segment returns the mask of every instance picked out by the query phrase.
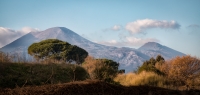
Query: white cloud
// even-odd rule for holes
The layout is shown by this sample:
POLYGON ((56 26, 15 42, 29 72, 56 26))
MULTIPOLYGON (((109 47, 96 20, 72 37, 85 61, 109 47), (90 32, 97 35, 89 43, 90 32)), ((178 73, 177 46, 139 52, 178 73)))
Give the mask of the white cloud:
POLYGON ((127 45, 132 46, 140 46, 148 42, 159 42, 159 40, 152 38, 144 38, 146 39, 132 37, 126 37, 127 43, 127 45))
POLYGON ((127 46, 132 47, 137 47, 142 45, 148 42, 159 42, 159 40, 152 38, 147 38, 145 39, 133 37, 125 37, 124 41, 118 41, 114 40, 108 41, 97 42, 97 43, 106 45, 111 46, 116 46, 123 47, 127 46))
POLYGON ((17 31, 13 30, 8 28, 0 27, 0 48, 4 46, 17 39, 26 34, 30 32, 38 32, 39 30, 40 29, 36 29, 28 27, 23 27, 21 30, 17 31))
POLYGON ((17 38, 19 35, 14 32, 16 31, 6 28, 0 27, 0 47, 4 46, 5 45, 9 43, 7 42, 10 42, 17 38))
POLYGON ((118 31, 122 28, 121 27, 120 25, 114 25, 112 28, 112 30, 117 31, 118 31))
POLYGON ((172 20, 173 21, 160 20, 144 19, 142 20, 136 20, 138 21, 131 22, 126 25, 125 29, 134 34, 137 33, 142 32, 148 29, 154 28, 169 29, 179 29, 180 27, 180 25, 176 22, 172 20))
POLYGON ((24 26, 21 30, 21 32, 26 33, 24 34, 31 32, 38 32, 40 30, 37 28, 25 27, 24 26))

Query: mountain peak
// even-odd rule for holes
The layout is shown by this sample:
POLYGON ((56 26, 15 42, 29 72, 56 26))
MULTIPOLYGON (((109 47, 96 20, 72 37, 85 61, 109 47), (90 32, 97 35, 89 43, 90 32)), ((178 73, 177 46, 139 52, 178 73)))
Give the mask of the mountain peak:
POLYGON ((51 27, 53 28, 49 28, 44 31, 48 31, 49 30, 54 31, 52 30, 57 31, 61 30, 59 31, 65 31, 63 30, 67 31, 65 30, 72 31, 65 27, 51 27))
POLYGON ((157 46, 161 44, 154 42, 148 42, 143 45, 146 45, 157 46))
POLYGON ((162 48, 163 46, 161 44, 154 42, 148 42, 146 43, 138 49, 141 50, 151 50, 149 49, 153 50, 157 50, 162 48))
POLYGON ((41 40, 48 39, 60 39, 61 40, 66 38, 67 36, 69 38, 71 36, 77 35, 75 36, 79 35, 77 34, 69 29, 68 29, 64 27, 53 27, 48 29, 47 29, 38 33, 34 34, 35 37, 41 40))
POLYGON ((175 50, 168 47, 155 42, 149 42, 145 44, 138 49, 138 50, 147 55, 150 57, 156 57, 157 55, 161 55, 166 59, 170 59, 177 56, 181 56, 186 55, 180 52, 175 50))
POLYGON ((64 27, 51 27, 53 28, 49 28, 41 32, 46 33, 51 33, 49 34, 54 33, 52 34, 61 33, 71 33, 76 34, 76 33, 69 29, 64 27))
POLYGON ((144 43, 147 44, 159 44, 155 42, 146 42, 148 43, 144 43))

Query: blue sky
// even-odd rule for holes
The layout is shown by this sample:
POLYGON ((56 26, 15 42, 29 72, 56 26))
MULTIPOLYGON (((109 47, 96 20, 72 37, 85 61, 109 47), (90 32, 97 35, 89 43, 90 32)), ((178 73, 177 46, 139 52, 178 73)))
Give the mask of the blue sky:
POLYGON ((16 39, 25 34, 31 31, 39 31, 44 30, 48 28, 60 26, 68 28, 72 30, 82 36, 94 42, 102 44, 120 47, 128 47, 137 48, 147 42, 152 41, 157 42, 163 45, 167 46, 171 48, 190 55, 200 57, 200 10, 200 0, 0 0, 0 47, 1 47, 16 39))

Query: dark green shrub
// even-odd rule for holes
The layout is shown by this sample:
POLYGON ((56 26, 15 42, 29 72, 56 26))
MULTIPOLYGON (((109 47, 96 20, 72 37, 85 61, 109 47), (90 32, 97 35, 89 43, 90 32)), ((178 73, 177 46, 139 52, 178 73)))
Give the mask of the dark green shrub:
POLYGON ((18 63, 0 63, 0 72, 0 88, 13 88, 17 86, 22 87, 22 86, 33 85, 54 84, 75 81, 84 80, 88 78, 88 74, 85 69, 80 66, 73 64, 36 64, 18 63))

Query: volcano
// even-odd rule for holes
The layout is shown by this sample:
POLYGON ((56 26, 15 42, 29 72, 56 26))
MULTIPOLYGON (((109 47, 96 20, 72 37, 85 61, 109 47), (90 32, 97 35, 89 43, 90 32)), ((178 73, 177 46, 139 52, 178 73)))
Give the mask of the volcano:
POLYGON ((177 56, 181 56, 186 55, 182 53, 172 49, 168 47, 155 42, 149 42, 145 44, 138 49, 124 47, 118 48, 120 47, 108 46, 107 46, 95 43, 84 38, 79 35, 71 30, 64 27, 53 27, 40 32, 31 32, 23 36, 1 48, 0 50, 7 53, 18 53, 27 54, 27 50, 28 48, 32 43, 41 41, 47 39, 57 39, 68 42, 69 43, 73 45, 76 45, 84 49, 88 52, 90 56, 92 56, 96 58, 104 58, 113 60, 119 63, 120 63, 119 69, 125 69, 126 73, 129 72, 136 70, 138 66, 139 66, 146 60, 150 59, 151 57, 155 57, 159 54, 163 56, 166 59, 170 59, 177 56))

